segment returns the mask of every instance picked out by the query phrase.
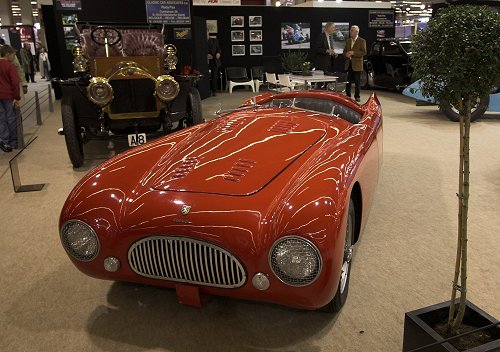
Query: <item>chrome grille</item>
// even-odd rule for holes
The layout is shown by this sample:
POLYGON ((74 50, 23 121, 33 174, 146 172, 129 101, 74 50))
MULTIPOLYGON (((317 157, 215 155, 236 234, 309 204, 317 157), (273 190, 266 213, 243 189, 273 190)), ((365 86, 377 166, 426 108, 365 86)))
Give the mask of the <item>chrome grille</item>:
POLYGON ((226 250, 213 244, 183 237, 163 236, 152 236, 140 240, 132 245, 128 254, 129 266, 139 275, 151 278, 198 284, 203 285, 224 288, 238 288, 246 283, 246 274, 243 266, 236 257, 226 250))

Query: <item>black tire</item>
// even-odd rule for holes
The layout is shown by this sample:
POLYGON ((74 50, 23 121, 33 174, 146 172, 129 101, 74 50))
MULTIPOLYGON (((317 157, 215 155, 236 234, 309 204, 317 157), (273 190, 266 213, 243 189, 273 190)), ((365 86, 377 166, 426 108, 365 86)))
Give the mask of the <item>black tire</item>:
POLYGON ((186 108, 187 116, 187 126, 193 126, 204 122, 203 119, 201 99, 199 92, 195 87, 191 87, 188 93, 186 104, 187 104, 186 108))
MULTIPOLYGON (((471 123, 481 118, 484 114, 488 108, 489 104, 489 95, 484 97, 483 97, 477 102, 472 111, 471 116, 471 123)), ((459 122, 460 118, 457 110, 450 104, 446 102, 440 103, 440 108, 443 112, 448 118, 450 120, 454 122, 459 122)))
POLYGON ((369 75, 367 71, 365 70, 361 72, 360 77, 360 88, 363 89, 368 89, 370 88, 368 75, 369 75))
POLYGON ((69 157, 75 169, 82 166, 84 158, 83 151, 83 143, 78 125, 77 125, 74 112, 74 107, 72 98, 67 96, 63 96, 61 104, 62 121, 65 139, 69 157))
POLYGON ((339 281, 336 294, 328 304, 321 308, 322 311, 330 313, 334 313, 340 311, 346 301, 348 294, 350 276, 353 250, 353 244, 355 236, 356 213, 354 203, 352 199, 350 199, 348 211, 348 215, 344 248, 344 254, 342 270, 339 281))

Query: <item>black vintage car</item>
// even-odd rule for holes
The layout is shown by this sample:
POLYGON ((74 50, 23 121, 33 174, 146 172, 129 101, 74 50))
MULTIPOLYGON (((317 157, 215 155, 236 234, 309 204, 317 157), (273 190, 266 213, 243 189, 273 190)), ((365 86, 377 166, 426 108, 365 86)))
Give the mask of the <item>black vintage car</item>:
POLYGON ((413 71, 410 64, 411 54, 411 39, 393 38, 378 38, 372 45, 365 59, 365 70, 366 76, 362 83, 365 88, 374 87, 383 87, 393 89, 402 90, 412 82, 411 76, 413 71))
POLYGON ((149 138, 203 122, 200 95, 195 86, 197 76, 173 75, 176 62, 175 47, 164 44, 161 26, 110 27, 85 24, 80 29, 80 45, 73 50, 75 78, 60 81, 62 93, 61 111, 63 128, 58 133, 64 134, 69 156, 74 167, 79 167, 83 164, 84 156, 83 144, 90 139, 108 139, 128 136, 129 146, 141 145, 149 138))

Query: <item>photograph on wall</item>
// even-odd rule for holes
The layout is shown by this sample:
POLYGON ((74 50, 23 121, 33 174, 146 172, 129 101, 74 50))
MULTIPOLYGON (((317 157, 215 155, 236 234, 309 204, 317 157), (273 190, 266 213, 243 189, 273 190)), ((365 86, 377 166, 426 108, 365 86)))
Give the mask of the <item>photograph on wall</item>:
POLYGON ((244 56, 245 54, 245 45, 232 45, 232 56, 244 56))
POLYGON ((377 30, 376 33, 376 37, 379 38, 384 38, 385 36, 385 30, 377 30))
POLYGON ((207 29, 208 33, 218 33, 218 29, 217 20, 206 20, 207 29))
POLYGON ((67 38, 77 38, 78 36, 74 27, 75 26, 65 26, 63 27, 64 37, 67 38))
POLYGON ((310 49, 310 23, 287 23, 281 23, 281 49, 310 49))
POLYGON ((262 27, 262 16, 249 16, 249 27, 262 27))
POLYGON ((244 27, 244 16, 231 16, 231 27, 244 27))
POLYGON ((262 41, 262 30, 250 30, 250 41, 262 41))
POLYGON ((262 44, 254 44, 250 45, 250 55, 263 55, 263 51, 262 44))
POLYGON ((231 41, 235 42, 238 41, 243 41, 245 40, 244 31, 242 30, 232 30, 231 33, 231 41))
MULTIPOLYGON (((347 40, 349 37, 349 23, 341 22, 334 22, 335 30, 333 34, 334 51, 338 54, 342 54, 347 40)), ((324 33, 325 27, 327 22, 322 22, 322 30, 324 33)))
POLYGON ((191 28, 187 27, 185 28, 175 28, 173 29, 174 33, 174 38, 177 40, 191 39, 191 28))
POLYGON ((67 14, 69 15, 62 14, 62 24, 65 25, 75 25, 78 20, 77 14, 67 14))

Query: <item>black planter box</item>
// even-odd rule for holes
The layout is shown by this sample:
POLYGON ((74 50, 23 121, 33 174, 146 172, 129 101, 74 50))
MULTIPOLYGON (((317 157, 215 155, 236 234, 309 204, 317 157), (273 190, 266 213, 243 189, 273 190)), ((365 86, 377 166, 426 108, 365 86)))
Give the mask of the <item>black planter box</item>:
MULTIPOLYGON (((408 352, 421 347, 441 341, 444 339, 430 327, 433 323, 447 319, 449 311, 450 300, 442 303, 405 313, 403 345, 402 352, 408 352)), ((465 314, 463 322, 473 326, 483 327, 498 321, 467 300, 465 314)), ((500 325, 495 326, 487 329, 496 340, 480 346, 464 351, 465 352, 500 352, 500 325)), ((448 342, 434 345, 418 351, 425 352, 458 352, 459 350, 454 347, 448 342)), ((458 298, 455 303, 458 310, 458 298)))

